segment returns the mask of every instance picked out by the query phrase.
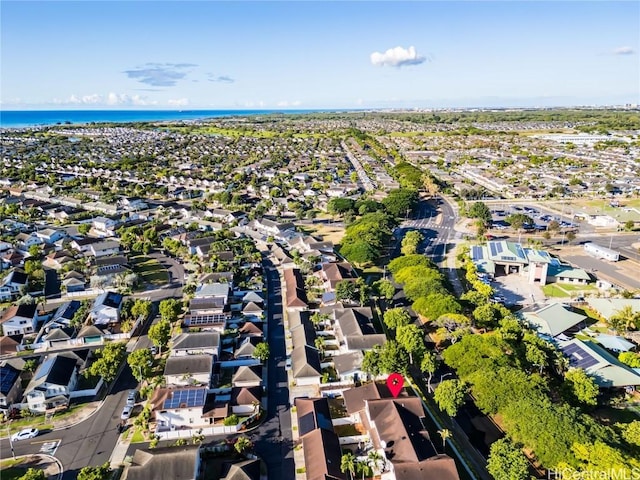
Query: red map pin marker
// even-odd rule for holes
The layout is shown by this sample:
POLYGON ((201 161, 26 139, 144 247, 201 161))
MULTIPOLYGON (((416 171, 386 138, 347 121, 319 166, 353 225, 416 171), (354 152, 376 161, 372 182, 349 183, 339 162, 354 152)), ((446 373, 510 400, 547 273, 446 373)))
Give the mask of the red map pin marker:
POLYGON ((404 382, 403 376, 397 373, 393 373, 388 376, 386 383, 389 389, 394 398, 397 398, 399 394, 402 390, 404 382))

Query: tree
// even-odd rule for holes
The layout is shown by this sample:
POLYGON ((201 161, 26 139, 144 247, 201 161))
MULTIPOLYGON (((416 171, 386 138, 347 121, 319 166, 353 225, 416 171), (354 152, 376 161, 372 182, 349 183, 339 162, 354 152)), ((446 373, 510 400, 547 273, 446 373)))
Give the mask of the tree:
POLYGON ((618 360, 632 368, 640 368, 640 354, 633 352, 623 352, 619 354, 618 360))
POLYGON ((46 474, 45 474, 44 470, 36 468, 28 468, 28 470, 21 476, 16 479, 19 480, 46 480, 47 478, 46 474))
POLYGON ((182 303, 174 299, 167 299, 161 301, 159 305, 159 312, 162 319, 171 322, 177 321, 178 316, 182 309, 182 303))
POLYGON ((407 232, 404 236, 401 243, 401 251, 403 255, 412 255, 417 253, 417 249, 420 244, 424 239, 423 235, 417 230, 413 230, 407 232))
POLYGON ((379 351, 380 359, 379 367, 380 366, 381 373, 392 373, 396 372, 406 374, 408 370, 409 360, 408 352, 395 340, 388 340, 379 351))
POLYGON ((107 343, 102 349, 95 350, 95 354, 98 358, 85 371, 89 375, 102 377, 106 382, 110 382, 115 379, 118 369, 125 358, 126 354, 126 343, 122 342, 107 343))
POLYGON ((530 479, 528 462, 521 449, 516 446, 507 438, 503 438, 496 441, 491 445, 487 465, 487 469, 495 480, 525 480, 530 479))
POLYGON ((239 417, 235 414, 231 414, 230 416, 224 418, 223 423, 226 426, 231 426, 238 425, 239 421, 239 417))
POLYGON ((575 240, 576 236, 575 232, 571 231, 570 231, 566 233, 566 237, 569 245, 572 241, 575 240))
POLYGON ((437 369, 439 363, 436 355, 434 351, 429 351, 422 358, 420 366, 420 370, 428 374, 427 384, 429 392, 432 392, 431 382, 433 375, 437 369))
POLYGON ((41 252, 40 245, 35 244, 37 245, 31 245, 28 249, 29 258, 39 259, 41 252))
POLYGON ((80 234, 82 235, 86 235, 89 231, 91 228, 91 224, 89 223, 82 223, 78 225, 77 224, 77 229, 80 234))
POLYGON ((618 427, 621 428, 621 436, 627 443, 636 447, 640 447, 640 420, 635 420, 631 422, 626 424, 617 424, 618 427))
POLYGON ((380 473, 383 471, 385 465, 385 461, 383 456, 376 450, 371 450, 368 454, 368 459, 372 466, 374 470, 380 473))
POLYGON ((340 468, 341 472, 345 473, 349 473, 352 480, 356 470, 356 458, 354 454, 350 452, 346 452, 348 453, 343 454, 341 458, 341 463, 340 468))
POLYGON ((597 399, 599 392, 599 387, 592 378, 588 376, 584 370, 579 368, 570 368, 565 375, 565 384, 568 388, 569 394, 581 403, 590 406, 595 406, 597 403, 597 399))
POLYGON ((131 313, 135 319, 141 316, 144 318, 148 318, 152 312, 152 304, 150 301, 146 300, 137 299, 134 303, 131 308, 131 313))
POLYGON ((438 433, 441 437, 443 444, 443 452, 446 446, 446 442, 452 435, 451 431, 449 429, 443 428, 445 429, 438 430, 438 433))
POLYGON ((253 448, 253 444, 249 438, 245 436, 241 436, 236 439, 236 440, 234 444, 234 449, 240 454, 242 454, 248 450, 250 450, 253 448))
POLYGON ((386 197, 382 201, 382 203, 389 214, 395 217, 404 217, 413 210, 418 201, 418 195, 415 190, 405 189, 399 189, 391 190, 386 197))
POLYGON ((473 218, 478 219, 485 228, 491 225, 492 220, 492 216, 490 208, 486 204, 482 202, 475 202, 469 209, 467 215, 469 218, 473 218))
POLYGON ((259 342, 256 346, 253 352, 252 357, 258 359, 263 363, 267 361, 270 355, 269 343, 265 342, 259 342))
POLYGON ((396 339, 400 346, 401 346, 409 353, 410 363, 413 364, 413 357, 414 353, 418 357, 422 356, 425 350, 425 345, 423 336, 424 334, 420 328, 414 324, 397 327, 396 335, 396 339))
POLYGON ((349 212, 353 212, 355 208, 355 200, 348 198, 332 198, 327 205, 327 209, 330 213, 334 214, 343 215, 349 212))
POLYGON ((521 213, 512 214, 506 217, 505 221, 510 224, 511 227, 517 230, 522 229, 524 225, 533 225, 534 223, 533 219, 529 216, 521 213))
POLYGON ((486 328, 490 328, 495 327, 497 319, 497 312, 491 303, 486 303, 475 308, 472 314, 477 323, 481 326, 486 328))
POLYGON ((435 293, 417 299, 413 304, 413 308, 415 312, 431 320, 436 319, 445 314, 452 313, 459 313, 461 310, 461 306, 452 295, 435 294, 435 293))
POLYGON ((396 330, 400 327, 408 325, 411 323, 411 318, 407 311, 402 308, 398 307, 396 308, 388 309, 383 316, 383 320, 386 326, 390 329, 396 330))
POLYGON ((127 361, 132 371, 133 376, 140 382, 151 377, 152 376, 151 367, 153 360, 153 356, 148 348, 135 350, 127 356, 127 361))
POLYGON ((374 283, 374 289, 378 296, 388 301, 392 300, 396 292, 396 290, 392 282, 386 279, 380 279, 374 283))
POLYGON ((148 337, 152 342, 156 346, 161 350, 167 346, 171 337, 171 332, 172 328, 171 324, 168 320, 164 319, 152 325, 149 329, 148 333, 148 337))
POLYGON ((640 312, 635 312, 630 304, 623 307, 608 319, 608 323, 611 328, 617 332, 624 332, 636 329, 640 323, 640 312))
POLYGON ((93 467, 89 466, 82 468, 78 474, 77 479, 80 480, 107 480, 111 478, 111 471, 109 462, 106 462, 102 465, 93 467))
POLYGON ((322 355, 323 355, 326 347, 325 340, 323 336, 319 336, 315 338, 314 344, 315 348, 319 350, 321 354, 322 355))
POLYGON ((415 266, 421 266, 433 269, 437 268, 433 262, 427 257, 420 254, 416 254, 412 255, 401 256, 394 259, 389 262, 388 266, 388 270, 395 275, 397 273, 401 270, 408 267, 415 266))
POLYGON ((372 349, 364 352, 363 359, 361 367, 362 371, 375 378, 382 373, 381 361, 380 356, 382 349, 378 344, 372 349))
POLYGON ((467 388, 465 384, 459 380, 456 379, 452 380, 445 380, 439 383, 434 392, 434 398, 440 409, 447 413, 449 416, 454 417, 459 409, 463 404, 467 388))
POLYGON ((635 222, 632 220, 628 220, 624 225, 624 229, 627 231, 631 231, 634 230, 635 226, 635 222))
POLYGON ((355 283, 349 280, 344 280, 337 282, 335 291, 337 300, 354 300, 357 298, 357 294, 356 287, 355 283))

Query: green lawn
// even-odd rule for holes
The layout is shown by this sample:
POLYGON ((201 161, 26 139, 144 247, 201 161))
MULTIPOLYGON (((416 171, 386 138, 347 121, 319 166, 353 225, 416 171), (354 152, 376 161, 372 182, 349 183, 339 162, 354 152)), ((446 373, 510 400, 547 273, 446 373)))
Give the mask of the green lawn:
POLYGON ((142 431, 138 428, 136 428, 131 439, 131 443, 141 443, 146 441, 146 440, 142 431))
POLYGON ((570 297, 569 293, 568 293, 554 284, 550 284, 542 287, 543 292, 544 292, 547 297, 559 297, 563 298, 570 297))
POLYGON ((151 284, 157 286, 158 286, 168 283, 169 279, 169 275, 165 268, 156 260, 142 255, 138 256, 135 256, 130 259, 132 263, 133 270, 140 278, 143 283, 151 284))
POLYGON ((585 285, 570 284, 564 283, 560 283, 556 285, 563 290, 567 292, 577 292, 581 291, 586 292, 593 291, 597 291, 597 288, 594 286, 589 284, 585 285))

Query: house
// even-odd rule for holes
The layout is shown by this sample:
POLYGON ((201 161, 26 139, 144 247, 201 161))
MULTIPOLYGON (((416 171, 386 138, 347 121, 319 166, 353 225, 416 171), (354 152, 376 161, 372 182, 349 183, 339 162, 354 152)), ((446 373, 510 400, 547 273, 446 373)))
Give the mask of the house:
POLYGON ((15 236, 15 241, 14 245, 17 250, 23 254, 28 252, 29 248, 35 245, 39 245, 43 244, 43 240, 34 233, 21 233, 15 236))
POLYGON ((152 414, 157 424, 157 431, 162 431, 173 430, 181 427, 192 428, 206 425, 210 422, 203 418, 204 411, 207 398, 207 393, 208 387, 183 387, 179 388, 160 388, 155 391, 150 402, 152 414))
POLYGON ((47 254, 43 262, 42 261, 43 266, 57 270, 59 270, 69 263, 75 260, 74 256, 69 252, 65 250, 55 250, 48 254, 47 254))
POLYGON ((4 335, 23 335, 35 332, 37 320, 37 306, 34 304, 24 304, 20 305, 16 305, 8 308, 0 319, 4 335))
POLYGON ((338 355, 331 356, 332 363, 341 382, 347 382, 356 383, 362 379, 366 379, 368 375, 364 372, 363 372, 361 367, 364 356, 361 351, 352 351, 338 355))
POLYGON ((1 286, 6 288, 3 290, 12 297, 20 295, 25 292, 28 286, 28 276, 23 270, 14 269, 6 276, 1 286))
POLYGON ((237 359, 252 359, 256 347, 259 343, 263 342, 263 338, 255 336, 248 336, 239 340, 239 343, 237 347, 234 352, 234 357, 237 359))
POLYGON ((75 389, 78 380, 77 361, 75 358, 61 355, 49 356, 44 361, 37 369, 31 381, 25 390, 25 395, 30 410, 34 412, 43 413, 49 409, 68 405, 71 392, 75 389))
POLYGON ((65 232, 60 230, 50 228, 46 228, 35 232, 36 236, 40 238, 44 243, 49 244, 53 244, 58 241, 66 237, 65 232))
POLYGON ((556 282, 561 283, 566 283, 584 285, 591 281, 591 276, 583 269, 570 266, 572 265, 567 265, 553 262, 548 269, 548 283, 556 282))
POLYGON ((368 430, 373 448, 382 455, 393 477, 405 480, 459 480, 454 460, 445 454, 438 453, 422 421, 425 414, 421 398, 408 395, 403 391, 398 398, 393 398, 386 385, 372 383, 344 391, 345 406, 349 415, 368 430))
POLYGON ((249 291, 243 296, 242 300, 243 304, 248 304, 249 302, 253 302, 259 304, 263 304, 264 300, 261 295, 257 292, 253 291, 249 291))
POLYGON ((303 279, 299 269, 285 269, 283 273, 286 293, 285 304, 286 308, 289 309, 306 310, 308 306, 303 279))
POLYGON ((539 333, 551 336, 556 337, 570 330, 578 330, 586 326, 585 321, 587 317, 583 315, 575 313, 569 310, 561 304, 557 303, 552 303, 544 306, 536 305, 529 306, 518 312, 522 319, 526 322, 539 333))
POLYGON ((291 354, 292 364, 292 373, 297 385, 319 385, 322 375, 322 370, 318 350, 308 345, 294 347, 291 354))
POLYGON ((200 478, 201 463, 199 447, 189 446, 178 450, 174 447, 145 450, 137 449, 133 455, 130 466, 126 468, 123 480, 147 480, 151 479, 158 480, 196 480, 200 478))
POLYGON ((254 386, 252 387, 233 387, 231 391, 230 405, 233 413, 237 414, 246 415, 251 414, 256 412, 261 403, 262 393, 262 388, 259 386, 254 386))
POLYGON ((251 322, 258 321, 262 321, 263 317, 263 307, 259 304, 252 301, 243 306, 242 312, 246 320, 251 322))
POLYGON ((76 271, 69 271, 65 276, 61 283, 67 293, 77 292, 84 291, 86 287, 86 283, 84 275, 76 271))
POLYGON ((20 344, 23 336, 19 335, 13 336, 4 335, 0 337, 0 355, 9 355, 14 354, 18 351, 18 347, 20 344))
POLYGON ((379 345, 383 345, 386 341, 386 335, 377 333, 373 324, 373 314, 370 307, 360 307, 356 308, 334 309, 334 315, 336 322, 336 336, 343 350, 349 351, 370 350, 379 345))
POLYGON ((607 321, 612 317, 619 314, 626 309, 630 309, 633 313, 640 313, 640 299, 634 298, 629 299, 621 298, 593 298, 589 297, 586 300, 590 308, 591 308, 597 312, 607 321))
POLYGON ((253 365, 251 366, 242 366, 238 367, 232 377, 232 383, 233 387, 253 387, 262 385, 262 365, 253 365))
POLYGON ((95 233, 102 237, 110 237, 115 235, 115 230, 117 226, 117 222, 112 219, 100 216, 93 219, 92 222, 92 228, 95 233))
POLYGON ((230 283, 209 283, 198 286, 194 295, 195 298, 218 298, 222 299, 223 304, 227 304, 228 300, 230 288, 230 283))
POLYGON ((560 350, 569 360, 570 367, 581 368, 602 388, 612 388, 635 387, 640 386, 640 374, 634 370, 620 362, 612 355, 603 348, 593 342, 587 341, 582 341, 576 338, 559 344, 560 350))
POLYGON ((259 480, 264 477, 261 475, 260 460, 258 459, 248 459, 246 460, 242 460, 231 462, 225 462, 222 467, 220 480, 259 480))
POLYGON ((335 290, 337 283, 347 280, 352 281, 356 281, 356 276, 351 265, 347 262, 340 262, 338 263, 326 263, 322 264, 321 269, 318 274, 322 281, 324 289, 327 291, 331 291, 335 290))
POLYGON ((238 329, 238 333, 240 334, 240 338, 253 337, 257 337, 262 338, 264 337, 263 326, 263 322, 245 322, 243 326, 238 329))
POLYGON ((8 268, 23 266, 25 257, 23 253, 15 250, 9 250, 2 255, 1 260, 0 270, 8 268))
POLYGON ((208 355, 212 357, 214 362, 216 362, 220 352, 220 334, 217 332, 189 332, 180 334, 173 339, 173 343, 170 350, 170 356, 203 355, 208 355))
POLYGON ((164 373, 165 382, 169 386, 192 386, 199 385, 208 387, 211 381, 211 376, 213 365, 213 356, 205 354, 195 355, 171 356, 167 358, 164 373))
POLYGON ((123 298, 122 294, 114 292, 108 291, 99 295, 95 300, 89 315, 92 320, 94 325, 105 325, 119 322, 120 318, 120 312, 123 298))
POLYGON ((339 438, 334 430, 330 415, 328 400, 324 398, 296 398, 295 403, 299 432, 302 443, 305 466, 306 480, 347 480, 347 474, 341 470, 342 451, 339 438))
POLYGON ((8 363, 5 363, 0 366, 0 411, 7 411, 15 403, 20 403, 18 402, 22 397, 22 393, 20 371, 12 365, 8 363))
POLYGON ((121 250, 120 245, 117 241, 112 240, 100 241, 102 242, 92 243, 89 245, 87 253, 92 256, 97 257, 109 255, 114 255, 119 254, 121 250))

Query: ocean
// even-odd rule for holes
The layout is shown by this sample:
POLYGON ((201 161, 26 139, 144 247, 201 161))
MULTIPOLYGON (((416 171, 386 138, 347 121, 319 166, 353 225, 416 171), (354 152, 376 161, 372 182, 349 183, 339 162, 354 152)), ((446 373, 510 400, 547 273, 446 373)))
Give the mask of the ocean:
POLYGON ((138 122, 195 120, 220 117, 271 114, 277 113, 286 114, 295 114, 310 113, 336 110, 46 110, 32 110, 30 111, 0 111, 0 128, 18 128, 66 124, 111 123, 121 123, 138 122))

